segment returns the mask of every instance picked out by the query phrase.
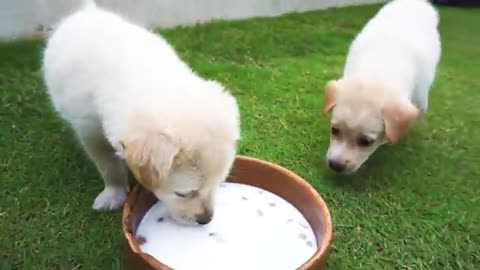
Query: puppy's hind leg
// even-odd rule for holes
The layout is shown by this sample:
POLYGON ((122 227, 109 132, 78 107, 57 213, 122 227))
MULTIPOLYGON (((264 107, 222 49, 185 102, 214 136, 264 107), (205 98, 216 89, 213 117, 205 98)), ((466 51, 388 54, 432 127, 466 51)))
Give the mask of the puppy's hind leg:
POLYGON ((103 191, 96 198, 93 205, 93 209, 101 211, 102 210, 114 210, 120 208, 126 200, 129 191, 128 178, 128 171, 122 159, 117 156, 114 149, 102 134, 84 134, 79 136, 81 142, 90 158, 95 164, 98 170, 103 178, 105 186, 103 191))

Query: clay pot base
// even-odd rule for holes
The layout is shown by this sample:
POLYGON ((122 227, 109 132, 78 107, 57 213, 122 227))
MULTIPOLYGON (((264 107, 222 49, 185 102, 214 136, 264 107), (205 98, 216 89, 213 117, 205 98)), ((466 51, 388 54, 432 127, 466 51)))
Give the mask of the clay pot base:
MULTIPOLYGON (((310 269, 322 269, 325 264, 332 238, 332 226, 329 212, 324 202, 315 190, 306 182, 298 176, 281 167, 271 163, 252 158, 240 156, 236 159, 230 176, 227 181, 254 186, 267 190, 283 198, 298 209, 311 227, 313 231, 315 244, 317 248, 313 255, 302 265, 297 268, 301 270, 310 269)), ((146 245, 150 239, 141 235, 136 239, 138 226, 147 212, 157 201, 153 195, 139 186, 136 186, 129 196, 123 212, 123 230, 125 237, 124 269, 173 269, 153 258, 151 255, 141 252, 140 244, 146 245)), ((222 241, 222 238, 213 231, 208 231, 209 236, 216 241, 222 241)), ((307 245, 309 235, 300 237, 300 231, 296 240, 307 245)), ((165 217, 157 217, 157 222, 166 222, 165 217)), ((263 211, 253 211, 258 215, 268 213, 263 211)), ((256 245, 252 239, 251 246, 256 245)), ((254 266, 248 269, 259 269, 254 266)), ((257 201, 256 205, 262 204, 257 201)), ((277 256, 284 256, 278 253, 277 256)), ((269 267, 265 269, 273 269, 269 267)))

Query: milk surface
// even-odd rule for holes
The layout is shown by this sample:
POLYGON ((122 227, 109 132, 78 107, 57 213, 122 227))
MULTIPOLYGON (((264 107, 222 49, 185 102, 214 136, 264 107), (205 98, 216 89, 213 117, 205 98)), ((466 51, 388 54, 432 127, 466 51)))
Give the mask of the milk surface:
POLYGON ((223 183, 218 190, 217 195, 214 218, 209 224, 202 226, 183 226, 175 223, 167 217, 165 207, 159 202, 148 211, 138 227, 136 237, 141 240, 140 250, 151 255, 164 264, 176 270, 263 270, 267 269, 278 270, 291 270, 296 269, 309 259, 317 249, 315 236, 309 224, 299 211, 289 203, 275 194, 259 188, 247 185, 235 183, 223 183))

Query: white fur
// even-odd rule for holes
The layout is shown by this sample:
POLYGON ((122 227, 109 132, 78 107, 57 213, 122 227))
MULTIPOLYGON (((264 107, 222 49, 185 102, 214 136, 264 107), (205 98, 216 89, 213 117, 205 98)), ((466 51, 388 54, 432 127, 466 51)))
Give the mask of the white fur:
POLYGON ((394 91, 410 100, 423 111, 426 112, 428 105, 428 94, 436 72, 436 67, 439 61, 441 51, 439 35, 437 30, 438 16, 433 7, 425 0, 395 0, 385 5, 367 24, 351 44, 344 71, 344 78, 350 78, 354 77, 373 80, 390 86, 389 90, 394 91))
POLYGON ((437 28, 439 20, 436 10, 425 0, 395 0, 385 5, 365 26, 352 43, 347 57, 343 76, 339 80, 330 82, 327 86, 325 111, 332 111, 332 133, 330 146, 327 152, 327 160, 331 168, 346 173, 355 172, 378 147, 388 141, 393 142, 403 135, 410 123, 419 115, 425 114, 428 108, 428 96, 435 74, 441 51, 440 40, 437 28), (374 143, 367 145, 362 143, 362 137, 374 143))
MULTIPOLYGON (((205 80, 194 73, 177 55, 174 50, 163 38, 129 22, 117 15, 97 7, 90 0, 81 10, 62 20, 49 40, 44 53, 43 69, 45 81, 53 103, 59 114, 71 124, 86 151, 97 166, 105 181, 105 190, 95 199, 94 209, 116 209, 124 203, 128 189, 126 169, 124 164, 125 150, 120 142, 134 135, 154 131, 171 141, 171 149, 176 161, 179 156, 190 163, 154 164, 172 170, 167 172, 168 180, 161 190, 151 190, 171 207, 173 214, 186 221, 191 221, 196 213, 182 207, 182 199, 173 197, 173 192, 206 189, 205 196, 210 196, 216 184, 226 178, 235 156, 236 141, 240 138, 239 115, 236 101, 218 82, 205 80)), ((151 152, 152 160, 173 160, 163 156, 171 153, 151 152)))

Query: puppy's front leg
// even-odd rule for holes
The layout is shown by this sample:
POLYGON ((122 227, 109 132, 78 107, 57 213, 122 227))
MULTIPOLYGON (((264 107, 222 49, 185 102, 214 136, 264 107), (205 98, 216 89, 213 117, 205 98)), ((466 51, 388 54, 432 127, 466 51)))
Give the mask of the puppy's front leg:
POLYGON ((417 107, 420 111, 420 114, 423 118, 427 112, 429 104, 429 94, 434 78, 435 73, 431 72, 430 74, 423 74, 423 76, 417 81, 413 96, 412 101, 417 107))
POLYGON ((120 208, 125 202, 129 190, 128 181, 128 171, 123 161, 116 154, 113 148, 103 136, 99 135, 95 136, 85 136, 81 137, 81 141, 87 153, 96 166, 98 170, 103 178, 105 186, 104 190, 98 195, 93 204, 93 208, 97 210, 112 210, 120 208))

